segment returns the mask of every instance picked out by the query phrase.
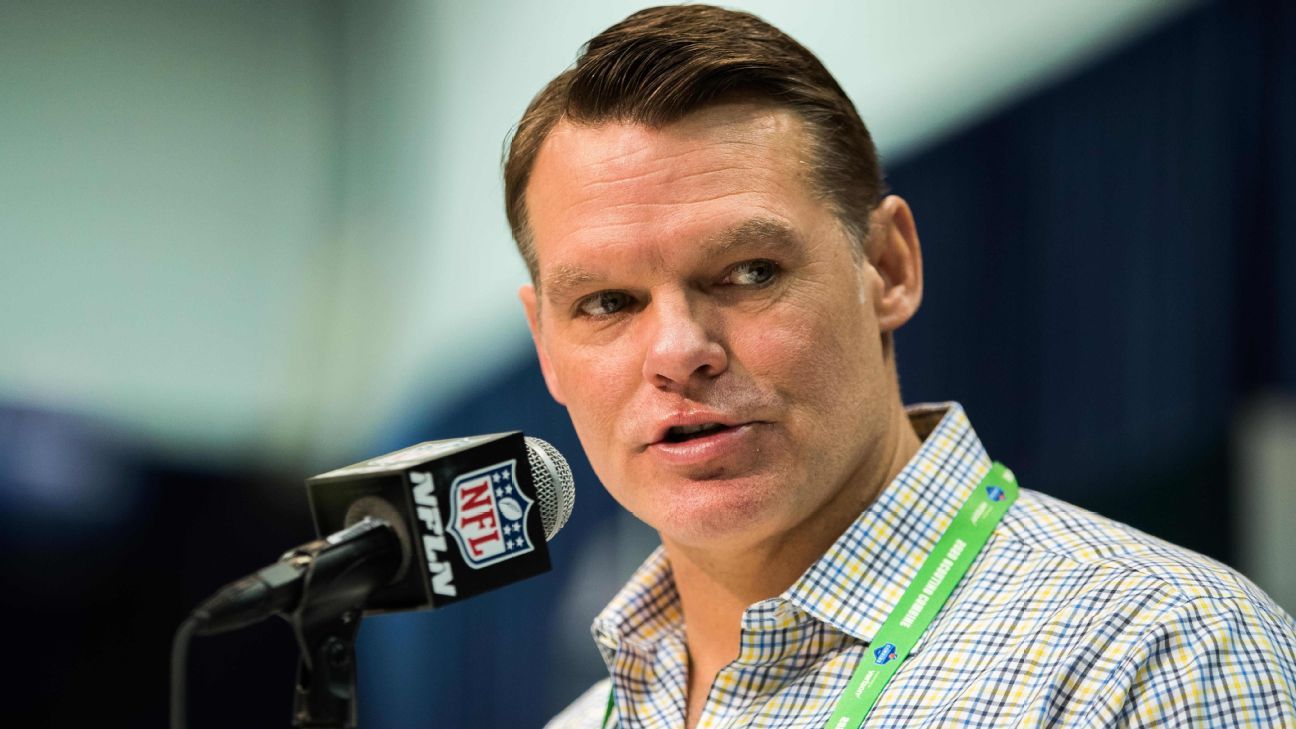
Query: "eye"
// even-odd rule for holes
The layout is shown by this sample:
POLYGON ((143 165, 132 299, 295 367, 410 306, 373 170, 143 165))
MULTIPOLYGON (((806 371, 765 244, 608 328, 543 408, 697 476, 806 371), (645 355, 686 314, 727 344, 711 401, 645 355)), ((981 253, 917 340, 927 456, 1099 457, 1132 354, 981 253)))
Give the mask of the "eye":
POLYGON ((613 291, 602 291, 583 298, 577 302, 575 309, 579 315, 591 317, 605 317, 618 313, 630 305, 631 299, 629 295, 623 292, 613 291))
POLYGON ((764 258, 740 263, 729 269, 722 282, 730 285, 758 287, 768 283, 774 279, 779 270, 778 264, 764 258))

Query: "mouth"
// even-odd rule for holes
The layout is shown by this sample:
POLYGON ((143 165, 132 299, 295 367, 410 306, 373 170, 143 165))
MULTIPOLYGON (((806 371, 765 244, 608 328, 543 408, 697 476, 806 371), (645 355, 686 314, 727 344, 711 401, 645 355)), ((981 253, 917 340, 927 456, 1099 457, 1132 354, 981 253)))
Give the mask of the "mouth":
POLYGON ((657 439, 646 447, 649 455, 658 465, 673 469, 682 469, 696 477, 698 468, 727 472, 749 465, 760 450, 763 430, 761 421, 726 422, 699 417, 692 422, 675 424, 662 428, 657 439))
POLYGON ((674 426, 667 429, 661 441, 668 443, 681 443, 713 435, 726 430, 731 430, 735 427, 716 422, 692 425, 674 426))

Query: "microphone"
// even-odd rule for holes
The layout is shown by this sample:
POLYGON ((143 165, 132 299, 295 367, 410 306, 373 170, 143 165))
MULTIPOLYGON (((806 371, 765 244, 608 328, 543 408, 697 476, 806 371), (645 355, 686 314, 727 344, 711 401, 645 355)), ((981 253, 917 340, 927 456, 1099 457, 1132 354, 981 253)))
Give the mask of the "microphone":
POLYGON ((513 432, 425 442, 310 478, 306 486, 317 533, 329 535, 287 551, 278 561, 221 589, 194 611, 195 633, 208 635, 241 628, 276 614, 288 615, 333 604, 363 605, 365 614, 437 608, 550 570, 547 543, 571 516, 575 494, 571 470, 557 450, 545 441, 513 432))

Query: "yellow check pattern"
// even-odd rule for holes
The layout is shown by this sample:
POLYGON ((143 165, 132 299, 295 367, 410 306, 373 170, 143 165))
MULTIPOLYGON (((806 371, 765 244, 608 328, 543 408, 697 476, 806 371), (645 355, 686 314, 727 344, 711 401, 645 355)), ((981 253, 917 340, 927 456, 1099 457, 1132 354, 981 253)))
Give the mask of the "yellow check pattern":
MULTIPOLYGON (((1254 585, 1226 566, 1025 488, 936 619, 878 700, 864 726, 1035 727, 1039 726, 1296 727, 1296 622, 1254 585)), ((740 655, 716 677, 699 725, 705 729, 823 727, 869 643, 964 500, 992 465, 960 406, 947 404, 910 408, 910 418, 925 442, 917 455, 836 543, 786 593, 750 606, 743 616, 740 655)), ((593 632, 615 687, 616 715, 621 728, 681 728, 685 720, 687 657, 684 627, 668 561, 658 549, 594 621, 593 632)), ((547 725, 552 729, 599 728, 607 701, 610 680, 601 681, 547 725)))

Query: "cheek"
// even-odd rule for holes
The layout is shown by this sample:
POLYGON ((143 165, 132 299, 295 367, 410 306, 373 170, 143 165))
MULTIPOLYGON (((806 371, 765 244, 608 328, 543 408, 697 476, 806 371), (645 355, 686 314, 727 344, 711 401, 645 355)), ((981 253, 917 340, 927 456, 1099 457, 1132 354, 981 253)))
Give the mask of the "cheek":
POLYGON ((594 451, 601 451, 615 435, 615 426, 626 416, 625 405, 633 394, 638 378, 633 351, 629 346, 600 346, 596 347, 569 347, 560 358, 552 360, 554 370, 566 397, 566 406, 579 436, 594 459, 594 451))
POLYGON ((875 336, 870 335, 863 311, 856 300, 848 306, 825 306, 822 301, 794 300, 743 327, 744 335, 740 341, 735 341, 736 349, 741 349, 744 366, 754 377, 778 388, 783 396, 793 401, 821 403, 826 400, 837 400, 849 394, 841 390, 849 383, 863 377, 872 358, 880 359, 880 346, 874 346, 875 336))

